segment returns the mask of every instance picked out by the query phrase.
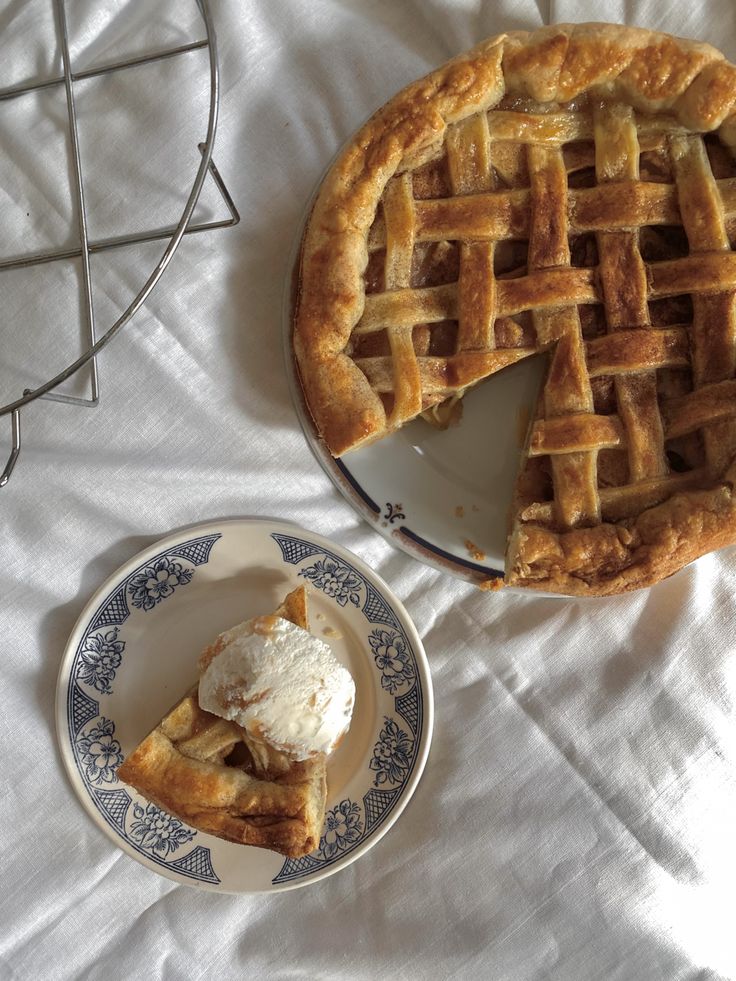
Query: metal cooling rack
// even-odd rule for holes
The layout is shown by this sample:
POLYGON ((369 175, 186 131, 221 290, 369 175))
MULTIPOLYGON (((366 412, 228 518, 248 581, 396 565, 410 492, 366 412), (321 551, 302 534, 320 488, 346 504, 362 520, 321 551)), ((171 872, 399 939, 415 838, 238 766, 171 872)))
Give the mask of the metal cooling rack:
POLYGON ((0 488, 8 483, 21 449, 21 408, 39 398, 89 407, 97 405, 100 397, 97 354, 128 322, 145 301, 163 274, 184 235, 235 225, 240 216, 212 159, 219 104, 219 74, 216 39, 207 0, 196 0, 206 37, 190 43, 115 62, 96 68, 75 72, 71 63, 65 0, 53 0, 57 38, 62 55, 63 75, 0 89, 0 101, 12 99, 34 91, 63 85, 65 89, 72 156, 73 200, 80 245, 72 248, 40 252, 0 262, 0 273, 8 269, 33 266, 60 260, 81 259, 83 296, 82 323, 83 336, 90 347, 62 371, 37 388, 24 390, 22 397, 0 406, 0 416, 11 415, 11 451, 0 479, 0 488), (83 176, 79 145, 74 86, 76 82, 183 55, 199 49, 207 49, 209 56, 210 96, 206 138, 199 146, 201 160, 180 219, 176 226, 92 241, 88 237, 83 176), (95 318, 90 270, 90 256, 95 253, 160 239, 169 239, 163 254, 138 293, 121 316, 103 334, 98 334, 95 318), (227 219, 189 224, 208 173, 230 213, 227 219), (91 364, 91 389, 89 398, 55 393, 54 389, 88 363, 91 364))

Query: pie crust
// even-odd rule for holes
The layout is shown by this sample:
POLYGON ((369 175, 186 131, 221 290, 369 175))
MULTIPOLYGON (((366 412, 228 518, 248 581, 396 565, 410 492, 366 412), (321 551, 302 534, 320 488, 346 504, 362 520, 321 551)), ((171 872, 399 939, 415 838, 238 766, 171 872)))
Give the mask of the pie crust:
POLYGON ((548 370, 522 459, 511 519, 505 582, 570 595, 605 595, 652 585, 703 553, 736 542, 736 254, 736 68, 711 46, 637 28, 585 23, 495 36, 405 89, 374 115, 346 146, 320 188, 304 233, 295 292, 293 347, 305 398, 319 434, 335 456, 380 438, 515 361, 546 351, 548 370))
MULTIPOLYGON (((307 854, 318 847, 325 813, 326 789, 326 758, 322 753, 304 762, 295 762, 259 741, 251 747, 248 733, 237 724, 200 709, 195 685, 126 759, 118 771, 118 778, 132 786, 149 800, 199 830, 236 843, 272 849, 292 858, 307 854)), ((289 594, 275 614, 307 630, 307 604, 304 586, 289 594)), ((216 642, 202 653, 199 666, 205 666, 220 650, 216 642)))

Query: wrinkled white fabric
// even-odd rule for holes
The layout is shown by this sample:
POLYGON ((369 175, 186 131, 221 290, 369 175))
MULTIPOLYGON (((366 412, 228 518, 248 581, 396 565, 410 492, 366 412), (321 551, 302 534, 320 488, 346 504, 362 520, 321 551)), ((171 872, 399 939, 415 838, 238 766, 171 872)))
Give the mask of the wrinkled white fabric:
MULTIPOLYGON (((480 593, 397 552, 354 514, 315 462, 297 423, 283 371, 281 304, 289 255, 305 203, 328 160, 361 121, 400 87, 487 35, 557 21, 617 18, 711 41, 736 58, 736 16, 730 0, 694 4, 449 0, 251 0, 247 4, 211 0, 220 45, 221 111, 215 158, 243 216, 239 227, 186 238, 164 278, 138 315, 100 358, 101 404, 96 410, 38 401, 22 412, 23 448, 15 474, 0 494, 0 621, 2 625, 0 978, 280 978, 708 979, 736 977, 733 913, 736 872, 735 595, 733 549, 703 559, 657 588, 624 598, 583 602, 480 593), (175 885, 125 857, 87 817, 61 769, 54 726, 54 691, 63 645, 88 597, 122 562, 175 527, 232 514, 287 517, 352 549, 390 583, 419 627, 432 668, 436 698, 435 740, 424 778, 404 815, 381 843, 345 871, 306 889, 274 896, 218 896, 175 885)), ((172 222, 196 166, 207 104, 206 57, 200 52, 131 73, 78 83, 80 133, 91 235, 96 238, 172 222)), ((73 242, 63 92, 58 88, 0 104, 1 256, 73 242)), ((35 271, 1 272, 0 402, 58 371, 80 349, 78 268, 57 262, 35 271)), ((68 4, 75 69, 199 37, 197 8, 185 0, 74 0, 68 4)), ((7 2, 0 9, 3 50, 0 86, 61 70, 50 1, 7 2)), ((94 256, 95 309, 101 328, 115 321, 162 252, 155 244, 94 256)), ((224 216, 224 208, 208 185, 197 214, 224 216)), ((0 420, 2 457, 11 437, 8 417, 0 420)), ((86 392, 86 378, 77 378, 65 390, 86 392)))

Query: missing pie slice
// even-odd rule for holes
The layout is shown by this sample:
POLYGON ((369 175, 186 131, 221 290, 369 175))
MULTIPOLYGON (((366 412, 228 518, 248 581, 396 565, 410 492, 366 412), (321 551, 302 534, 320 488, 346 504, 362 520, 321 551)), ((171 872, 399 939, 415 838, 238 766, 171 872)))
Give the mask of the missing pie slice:
MULTIPOLYGON (((152 802, 201 831, 238 843, 272 849, 292 858, 307 854, 318 847, 325 811, 326 789, 326 756, 320 753, 305 761, 294 761, 262 740, 253 740, 242 726, 201 709, 196 685, 161 721, 120 766, 117 776, 152 802)), ((308 630, 306 592, 302 586, 289 594, 274 615, 308 630)), ((221 652, 221 638, 201 654, 200 665, 204 667, 221 652)))
POLYGON ((385 436, 433 407, 454 403, 466 390, 511 363, 541 353, 549 367, 520 464, 504 576, 508 584, 573 595, 606 595, 654 584, 703 553, 736 542, 736 254, 736 68, 711 46, 631 27, 582 23, 496 36, 403 91, 370 119, 343 152, 323 182, 304 233, 295 294, 293 346, 305 399, 321 438, 335 456, 385 436))

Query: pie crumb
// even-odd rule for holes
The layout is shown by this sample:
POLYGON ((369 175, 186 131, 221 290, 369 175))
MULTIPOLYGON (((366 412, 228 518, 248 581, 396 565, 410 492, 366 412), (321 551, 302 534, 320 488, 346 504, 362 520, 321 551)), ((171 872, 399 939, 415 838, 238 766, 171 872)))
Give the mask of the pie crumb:
POLYGON ((477 561, 482 561, 486 558, 486 554, 477 547, 470 539, 466 539, 464 543, 467 550, 470 556, 477 561))
POLYGON ((503 587, 503 580, 500 578, 493 578, 482 581, 478 584, 479 588, 484 591, 500 591, 503 587))
POLYGON ((325 626, 322 631, 323 635, 335 639, 342 639, 342 634, 334 628, 330 626, 325 626))
POLYGON ((464 517, 465 511, 463 505, 457 505, 454 512, 457 518, 461 518, 464 517))

